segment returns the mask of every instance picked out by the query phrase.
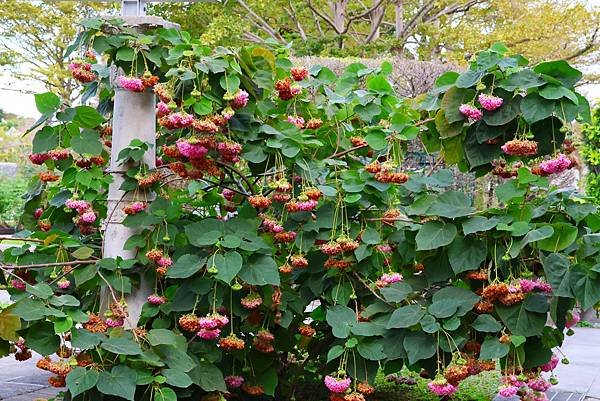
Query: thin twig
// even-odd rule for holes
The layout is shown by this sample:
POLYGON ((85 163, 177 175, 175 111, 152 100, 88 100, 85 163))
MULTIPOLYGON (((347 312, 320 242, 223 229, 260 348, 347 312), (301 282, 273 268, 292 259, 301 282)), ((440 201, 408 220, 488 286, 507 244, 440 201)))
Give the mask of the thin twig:
POLYGON ((90 259, 88 260, 81 260, 65 262, 57 262, 37 264, 21 265, 10 265, 0 264, 0 267, 3 268, 12 270, 25 269, 31 269, 51 267, 58 266, 71 266, 81 264, 90 264, 98 262, 96 259, 90 259))
POLYGON ((353 275, 362 283, 364 287, 370 291, 375 297, 386 304, 390 306, 394 306, 392 304, 387 301, 374 291, 364 280, 357 272, 353 272, 353 275))
POLYGON ((26 238, 22 238, 10 236, 0 236, 0 242, 4 241, 8 241, 12 240, 17 241, 30 242, 43 243, 46 241, 42 239, 26 238))

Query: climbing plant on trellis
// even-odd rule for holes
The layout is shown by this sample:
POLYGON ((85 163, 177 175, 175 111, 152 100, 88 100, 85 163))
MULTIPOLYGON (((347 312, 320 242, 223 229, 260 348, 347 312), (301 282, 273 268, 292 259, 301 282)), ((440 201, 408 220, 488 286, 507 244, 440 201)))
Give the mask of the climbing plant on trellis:
POLYGON ((498 359, 504 376, 500 394, 539 400, 550 384, 540 373, 553 370, 559 359, 553 352, 576 320, 575 303, 589 309, 600 300, 597 209, 572 193, 549 187, 547 177, 572 167, 573 159, 561 145, 572 120, 590 118, 586 100, 573 89, 582 74, 561 60, 531 65, 499 44, 476 55, 467 72, 441 74, 434 89, 419 102, 397 98, 386 77, 391 67, 370 68, 353 63, 338 77, 326 68, 293 66, 284 50, 251 46, 234 51, 222 48, 210 49, 186 33, 166 28, 139 34, 112 21, 90 20, 76 44, 82 55, 69 65, 75 77, 100 98, 98 107, 62 105, 51 92, 35 97, 42 116, 30 160, 48 169, 33 180, 24 216, 23 244, 4 251, 2 264, 15 304, 0 313, 2 345, 14 344, 15 358, 27 360, 33 350, 45 356, 36 365, 55 374, 49 381, 75 399, 173 400, 178 399, 301 399, 361 400, 369 397, 377 371, 395 372, 404 367, 429 374, 431 391, 442 397, 451 396, 462 379, 495 367, 498 359), (116 165, 129 164, 120 189, 148 196, 146 201, 121 202, 125 226, 139 230, 123 244, 135 258, 106 258, 102 253, 104 226, 108 183, 113 179, 106 164, 111 143, 112 88, 105 62, 123 73, 111 81, 121 90, 157 94, 156 168, 149 168, 142 157, 154 148, 136 139, 120 152, 116 165), (449 165, 505 179, 496 191, 501 207, 477 211, 466 194, 449 189, 453 176, 448 170, 407 174, 402 163, 407 141, 418 138, 449 165), (126 298, 137 292, 142 280, 149 280, 153 289, 138 318, 130 315, 126 298))

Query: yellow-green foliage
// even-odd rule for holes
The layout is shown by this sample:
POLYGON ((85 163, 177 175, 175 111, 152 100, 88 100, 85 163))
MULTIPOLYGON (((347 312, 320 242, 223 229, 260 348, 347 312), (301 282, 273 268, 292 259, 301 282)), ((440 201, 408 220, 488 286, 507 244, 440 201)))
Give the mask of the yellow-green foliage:
POLYGON ((594 113, 591 124, 586 124, 583 128, 584 145, 582 147, 581 152, 590 171, 589 172, 586 178, 586 191, 587 195, 593 198, 598 203, 600 203, 600 108, 597 108, 594 113))

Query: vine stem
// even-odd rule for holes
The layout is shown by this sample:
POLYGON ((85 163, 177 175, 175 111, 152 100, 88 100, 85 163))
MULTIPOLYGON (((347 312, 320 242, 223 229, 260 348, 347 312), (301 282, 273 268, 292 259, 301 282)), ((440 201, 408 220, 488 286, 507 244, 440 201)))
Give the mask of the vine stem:
POLYGON ((0 264, 0 268, 9 270, 28 269, 43 268, 57 266, 69 266, 81 264, 87 264, 96 263, 98 259, 91 259, 87 260, 81 260, 66 262, 58 262, 38 264, 20 265, 8 265, 0 264))
POLYGON ((394 306, 392 304, 388 302, 373 290, 364 280, 357 272, 353 272, 353 275, 362 283, 364 287, 370 291, 375 297, 386 304, 390 306, 394 306))
POLYGON ((248 187, 248 189, 253 196, 255 193, 254 189, 251 182, 250 181, 246 175, 236 168, 228 164, 218 161, 216 161, 217 165, 221 166, 228 170, 237 174, 245 183, 248 187))
POLYGON ((114 290, 110 284, 107 280, 102 273, 98 272, 98 276, 105 282, 108 287, 108 288, 115 303, 119 303, 119 302, 116 297, 114 290))
POLYGON ((42 243, 46 240, 41 239, 29 238, 22 238, 10 236, 0 236, 0 242, 7 241, 14 241, 31 242, 42 243))

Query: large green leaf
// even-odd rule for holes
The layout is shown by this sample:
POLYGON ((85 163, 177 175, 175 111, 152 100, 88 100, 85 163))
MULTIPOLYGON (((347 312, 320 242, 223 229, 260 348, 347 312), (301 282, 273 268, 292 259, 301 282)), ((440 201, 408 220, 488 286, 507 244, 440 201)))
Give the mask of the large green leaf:
POLYGON ((423 359, 427 359, 435 355, 436 351, 436 343, 433 337, 434 336, 418 331, 407 333, 403 341, 404 348, 408 358, 409 364, 413 364, 423 359))
POLYGON ((572 270, 570 279, 571 283, 571 287, 578 300, 580 301, 582 309, 586 310, 594 306, 600 299, 600 264, 590 269, 581 265, 575 265, 572 270))
POLYGON ((97 384, 97 387, 100 392, 107 395, 112 395, 133 401, 135 395, 137 374, 133 369, 125 365, 117 365, 112 368, 110 372, 106 371, 102 371, 99 376, 97 384))
POLYGON ((225 384, 223 375, 219 368, 209 362, 201 361, 198 366, 188 373, 194 383, 196 384, 205 391, 212 391, 227 392, 227 388, 225 384))
POLYGON ((167 277, 172 278, 186 278, 190 277, 200 271, 202 267, 206 264, 207 258, 194 254, 185 254, 178 258, 171 268, 168 269, 167 273, 167 277))
POLYGON ((568 259, 564 254, 552 253, 546 257, 542 256, 541 260, 542 262, 546 279, 553 289, 553 294, 560 297, 570 298, 574 297, 571 287, 570 267, 570 263, 568 259))
POLYGON ((531 124, 551 116, 554 109, 554 101, 542 98, 538 93, 531 93, 522 100, 520 106, 523 116, 527 123, 531 124))
POLYGON ((485 260, 487 253, 486 245, 480 240, 470 237, 457 236, 450 245, 448 251, 448 256, 450 264, 456 275, 462 272, 479 268, 480 264, 485 260))
POLYGON ((199 222, 191 224, 185 226, 185 232, 190 243, 196 246, 202 247, 215 244, 219 239, 223 231, 223 223, 215 219, 206 219, 199 222))
POLYGON ((398 282, 391 285, 387 287, 382 288, 380 291, 385 300, 389 302, 401 302, 405 300, 413 291, 412 287, 407 283, 402 282, 398 282))
POLYGON ((381 339, 372 338, 370 339, 363 339, 358 343, 357 348, 358 353, 364 358, 368 360, 377 361, 384 359, 386 356, 383 351, 383 344, 381 339))
POLYGON ((11 309, 8 308, 0 311, 0 339, 13 341, 17 341, 19 337, 16 332, 21 328, 21 322, 20 317, 12 313, 11 309))
POLYGON ((452 218, 467 216, 476 210, 471 205, 471 200, 463 192, 457 191, 449 191, 440 195, 435 199, 427 210, 426 215, 435 216, 435 215, 443 217, 452 218))
POLYGON ((510 256, 514 258, 517 257, 521 250, 531 243, 540 241, 549 238, 553 235, 554 231, 553 226, 547 225, 534 230, 530 231, 518 242, 513 244, 513 245, 510 249, 510 256))
POLYGON ((71 146, 74 151, 80 154, 93 155, 97 155, 101 153, 103 149, 103 145, 100 141, 100 136, 96 131, 88 130, 83 130, 80 135, 71 138, 71 146))
POLYGON ((449 299, 441 300, 435 301, 430 304, 428 308, 428 312, 432 315, 439 319, 443 319, 448 318, 454 315, 457 311, 461 303, 459 300, 449 299))
POLYGON ((432 302, 442 302, 449 299, 459 301, 459 306, 457 312, 457 316, 462 316, 471 311, 474 305, 478 302, 480 298, 476 294, 471 291, 464 288, 457 287, 451 286, 447 286, 435 292, 432 298, 432 302))
POLYGON ((575 242, 578 230, 577 227, 567 223, 555 223, 551 225, 553 231, 553 235, 548 238, 538 241, 538 246, 543 250, 550 252, 557 252, 565 249, 575 242))
POLYGON ((45 126, 36 132, 32 142, 32 151, 35 153, 42 153, 58 147, 60 137, 57 131, 53 127, 45 126))
POLYGON ((547 83, 541 77, 530 69, 526 68, 510 75, 506 79, 499 82, 498 87, 502 88, 509 91, 513 91, 516 89, 527 89, 541 86, 547 83))
POLYGON ((512 306, 496 305, 496 311, 506 326, 511 332, 514 335, 521 335, 527 337, 540 335, 546 322, 547 316, 545 313, 537 313, 528 311, 524 303, 520 303, 512 306))
POLYGON ((53 334, 54 332, 54 327, 52 323, 44 321, 40 321, 29 327, 26 334, 23 336, 27 343, 28 347, 40 354, 45 356, 54 354, 58 349, 60 345, 60 340, 59 336, 53 334))
POLYGON ((512 93, 508 93, 503 96, 504 101, 501 107, 493 111, 484 111, 483 121, 490 126, 502 126, 509 123, 517 117, 520 111, 521 96, 512 97, 512 93))
POLYGON ((268 284, 277 286, 280 285, 280 281, 279 272, 276 264, 272 257, 266 255, 254 254, 248 258, 247 262, 243 266, 238 275, 243 281, 251 285, 266 285, 268 284))
POLYGON ((494 333, 499 332, 502 328, 502 326, 495 318, 488 314, 480 314, 475 320, 472 325, 474 329, 480 332, 487 332, 494 333))
POLYGON ((104 118, 95 108, 88 106, 77 106, 75 109, 75 116, 73 122, 79 125, 84 128, 96 128, 104 122, 104 118))
POLYGON ((507 344, 501 343, 498 338, 492 337, 486 337, 482 345, 479 358, 483 360, 495 360, 503 357, 507 355, 511 347, 507 344))
POLYGON ((177 336, 172 330, 164 329, 153 329, 148 332, 147 337, 149 343, 153 346, 166 344, 167 345, 177 345, 177 336))
POLYGON ((49 116, 58 110, 60 106, 61 102, 60 98, 55 94, 51 92, 47 92, 39 94, 35 94, 34 97, 37 110, 43 115, 49 116))
POLYGON ((555 61, 543 62, 535 66, 533 70, 537 73, 546 75, 554 78, 559 81, 564 85, 568 87, 572 87, 582 78, 582 73, 569 65, 567 61, 561 60, 557 60, 555 61))
POLYGON ((130 338, 124 337, 112 337, 102 342, 101 347, 106 350, 115 354, 122 355, 138 355, 142 352, 139 345, 134 341, 130 338))
POLYGON ((457 88, 469 88, 476 85, 486 73, 485 71, 469 70, 462 73, 456 80, 455 84, 457 88))
POLYGON ((444 112, 444 114, 449 124, 456 122, 465 120, 465 118, 459 111, 460 105, 471 101, 475 96, 475 91, 468 89, 464 89, 456 87, 452 87, 442 96, 441 107, 444 112))
POLYGON ((327 309, 326 320, 332 330, 333 335, 338 338, 347 338, 349 335, 352 327, 357 324, 357 320, 356 313, 351 309, 345 306, 337 305, 327 309))
POLYGON ((425 310, 419 305, 407 305, 409 306, 404 306, 395 310, 391 316, 387 324, 387 329, 402 328, 407 328, 416 325, 421 319, 425 314, 425 310))
POLYGON ((540 96, 544 98, 554 100, 559 99, 563 97, 567 98, 577 105, 579 101, 575 93, 572 91, 564 87, 556 85, 547 85, 539 91, 540 96))
POLYGON ((96 386, 99 379, 99 374, 97 370, 93 368, 89 369, 81 367, 76 367, 66 376, 66 384, 72 398, 74 398, 88 390, 89 390, 96 386))
POLYGON ((463 231, 464 235, 472 234, 478 232, 482 232, 490 230, 498 224, 499 220, 494 217, 489 218, 482 216, 473 216, 467 220, 462 223, 463 231))
POLYGON ((428 221, 419 230, 415 238, 418 250, 427 250, 436 249, 449 244, 453 241, 456 236, 457 232, 456 226, 451 223, 447 223, 440 221, 428 221))
POLYGON ((162 371, 162 375, 166 377, 166 383, 173 386, 183 388, 187 388, 191 386, 193 382, 189 375, 181 370, 175 369, 166 369, 162 371))
POLYGON ((218 270, 216 277, 217 278, 228 284, 231 282, 240 271, 242 267, 243 260, 241 256, 238 252, 234 251, 230 251, 223 254, 224 255, 219 254, 215 255, 214 259, 210 259, 218 270))

